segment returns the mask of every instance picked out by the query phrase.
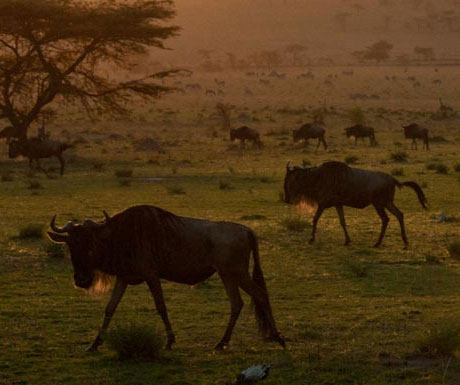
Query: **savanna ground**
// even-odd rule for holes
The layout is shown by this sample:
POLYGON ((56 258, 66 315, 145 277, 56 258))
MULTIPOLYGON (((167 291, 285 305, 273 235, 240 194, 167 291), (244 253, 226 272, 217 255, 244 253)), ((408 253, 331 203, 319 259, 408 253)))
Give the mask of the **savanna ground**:
MULTIPOLYGON (((314 68, 315 80, 295 79, 300 70, 288 74, 286 80, 270 78, 268 86, 242 73, 210 75, 201 74, 175 80, 178 87, 199 82, 204 89, 168 96, 153 105, 136 105, 134 120, 89 122, 74 114, 67 114, 48 128, 53 137, 77 143, 67 153, 68 163, 65 177, 57 177, 57 172, 29 174, 26 161, 8 161, 6 147, 2 144, 0 196, 0 383, 11 384, 226 384, 241 370, 255 363, 266 362, 273 366, 265 384, 456 384, 460 383, 460 365, 455 355, 429 357, 419 349, 428 332, 460 323, 460 262, 449 255, 446 245, 459 237, 459 175, 455 170, 460 139, 459 118, 437 120, 438 96, 448 105, 458 94, 458 69, 426 67, 420 68, 355 68, 353 76, 344 76, 341 68, 314 68), (21 228, 32 223, 46 228, 53 214, 57 212, 59 225, 70 219, 101 218, 103 208, 112 214, 134 204, 154 204, 180 215, 245 223, 260 235, 262 263, 278 327, 289 340, 286 350, 259 339, 247 295, 243 295, 246 303, 227 352, 214 352, 213 347, 221 337, 228 320, 229 304, 218 276, 194 288, 164 281, 165 298, 177 340, 171 352, 164 352, 160 360, 153 362, 119 361, 105 344, 96 355, 83 352, 98 329, 108 297, 96 299, 73 287, 70 258, 52 258, 46 253, 47 239, 18 238, 21 228), (383 248, 373 249, 381 225, 373 207, 363 210, 345 209, 352 245, 343 247, 343 233, 334 209, 328 210, 320 221, 317 242, 312 247, 307 244, 310 228, 295 232, 286 228, 286 220, 300 218, 310 223, 313 214, 290 207, 280 201, 286 162, 317 164, 327 160, 342 160, 355 156, 356 167, 397 173, 399 180, 415 180, 423 186, 431 208, 425 213, 411 188, 397 191, 396 204, 404 213, 411 248, 404 252, 396 219, 392 215, 383 248), (221 129, 214 105, 219 101, 234 103, 233 126, 246 124, 261 131, 264 149, 239 149, 221 129), (292 142, 290 130, 311 119, 313 110, 324 106, 329 150, 315 153, 313 143, 306 149, 292 142), (369 124, 375 126, 378 146, 355 145, 343 135, 343 128, 351 124, 350 111, 359 106, 369 124), (410 150, 410 142, 403 139, 401 124, 416 121, 429 127, 433 136, 442 136, 446 141, 432 143, 430 151, 410 150), (134 150, 132 141, 152 136, 166 149, 166 154, 134 150), (226 81, 224 96, 205 96, 205 89, 218 90, 214 78, 226 81), (349 93, 376 94, 380 99, 350 100, 349 93), (448 167, 446 175, 426 168, 430 163, 441 163, 448 167), (407 152, 407 162, 396 162, 390 155, 396 152, 407 152), (131 177, 116 177, 118 171, 134 171, 131 177), (407 76, 415 76, 420 85, 408 80, 407 76), (440 212, 451 221, 439 221, 440 212)), ((129 288, 110 326, 131 322, 164 331, 146 285, 129 288)), ((51 159, 44 166, 57 167, 51 159)))

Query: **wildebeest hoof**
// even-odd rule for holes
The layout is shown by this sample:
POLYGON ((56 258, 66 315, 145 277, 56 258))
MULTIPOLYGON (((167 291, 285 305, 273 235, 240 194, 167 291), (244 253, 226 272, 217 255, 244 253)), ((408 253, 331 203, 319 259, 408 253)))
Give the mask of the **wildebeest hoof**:
POLYGON ((93 343, 93 344, 88 347, 88 349, 87 347, 85 351, 88 352, 97 352, 98 350, 98 345, 97 345, 93 343))
POLYGON ((345 240, 344 246, 349 246, 351 243, 351 241, 347 240, 346 242, 345 240))
POLYGON ((314 243, 315 239, 311 238, 308 242, 309 245, 310 243, 310 245, 314 243))
POLYGON ((377 243, 372 247, 377 248, 381 246, 381 243, 377 243))
POLYGON ((215 347, 215 350, 222 351, 227 349, 229 345, 228 342, 221 342, 223 341, 219 342, 215 347))

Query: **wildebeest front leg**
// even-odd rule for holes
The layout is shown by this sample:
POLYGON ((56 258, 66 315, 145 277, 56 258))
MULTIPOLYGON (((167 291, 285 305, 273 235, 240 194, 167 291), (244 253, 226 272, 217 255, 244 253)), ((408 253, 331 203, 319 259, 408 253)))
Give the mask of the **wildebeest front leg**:
POLYGON ((315 239, 317 224, 324 210, 325 209, 320 206, 319 205, 313 219, 313 226, 310 241, 309 239, 309 244, 313 244, 315 240, 315 239))
POLYGON ((393 204, 395 203, 389 203, 386 207, 398 220, 400 224, 401 230, 401 236, 404 243, 404 249, 408 249, 408 242, 405 230, 404 220, 404 216, 402 212, 393 204))
POLYGON ((62 155, 62 153, 61 153, 57 155, 56 155, 60 163, 60 175, 62 176, 64 174, 65 160, 62 155))
POLYGON ((374 246, 375 247, 379 247, 381 244, 383 240, 386 230, 389 220, 384 208, 374 206, 382 222, 381 231, 378 240, 374 246))
POLYGON ((90 352, 97 351, 98 347, 103 343, 103 336, 106 331, 108 327, 112 317, 115 312, 118 305, 127 287, 126 283, 118 278, 117 277, 114 288, 112 292, 110 300, 106 308, 103 323, 99 332, 96 338, 90 347, 88 347, 86 351, 90 352))
POLYGON ((160 280, 159 278, 154 278, 147 281, 147 284, 150 290, 155 302, 156 308, 158 312, 161 317, 165 327, 167 335, 167 339, 166 350, 171 350, 171 346, 175 341, 175 337, 168 317, 167 310, 164 300, 163 293, 160 280))
POLYGON ((243 302, 240 294, 236 278, 222 274, 220 274, 225 289, 227 294, 230 301, 231 308, 231 312, 229 322, 226 330, 223 337, 219 343, 215 347, 216 350, 223 350, 228 346, 233 330, 243 306, 243 302))
POLYGON ((345 244, 346 246, 350 244, 351 241, 346 228, 346 222, 345 220, 343 206, 341 205, 337 205, 339 206, 335 206, 339 217, 340 223, 344 231, 345 237, 345 244))

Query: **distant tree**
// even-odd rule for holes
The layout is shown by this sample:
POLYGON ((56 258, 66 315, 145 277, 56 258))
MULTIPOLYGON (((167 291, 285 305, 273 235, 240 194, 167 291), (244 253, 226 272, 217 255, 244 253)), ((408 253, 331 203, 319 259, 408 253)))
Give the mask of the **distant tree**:
POLYGON ((362 59, 367 60, 374 60, 378 63, 388 60, 390 56, 389 53, 394 46, 388 42, 384 40, 382 40, 369 47, 363 52, 362 59))
POLYGON ((430 61, 434 60, 434 49, 430 47, 416 47, 414 48, 414 52, 419 58, 420 59, 426 61, 430 61))
POLYGON ((351 5, 351 8, 353 8, 357 15, 360 15, 361 12, 365 10, 365 7, 358 3, 355 3, 351 5))
POLYGON ((0 4, 0 118, 6 118, 15 129, 16 137, 26 139, 29 127, 43 115, 45 108, 55 101, 72 105, 80 105, 91 118, 101 113, 118 114, 129 114, 128 103, 133 97, 156 98, 170 89, 154 81, 169 75, 175 71, 168 71, 147 75, 140 79, 120 81, 113 75, 114 70, 130 70, 133 64, 126 59, 133 55, 146 54, 150 48, 164 48, 164 41, 177 34, 178 28, 164 24, 175 15, 171 1, 140 0, 130 3, 119 0, 102 0, 97 2, 70 0, 2 0, 0 4))
POLYGON ((260 57, 262 64, 268 68, 268 69, 272 69, 281 65, 283 60, 282 57, 278 51, 274 50, 265 50, 260 52, 260 57))
POLYGON ((346 12, 340 12, 335 15, 333 19, 335 23, 339 28, 341 32, 346 32, 348 28, 348 20, 351 15, 350 13, 346 12))
POLYGON ((231 127, 231 119, 230 121, 231 112, 235 107, 236 106, 230 104, 218 103, 216 106, 217 111, 222 120, 222 130, 230 131, 231 127))
POLYGON ((235 54, 231 52, 226 52, 226 60, 227 66, 233 70, 237 68, 238 66, 238 62, 237 58, 235 54))
POLYGON ((291 44, 287 46, 286 45, 284 52, 291 56, 291 60, 292 65, 297 66, 295 65, 300 65, 300 66, 304 64, 304 55, 308 48, 304 46, 299 44, 291 44))

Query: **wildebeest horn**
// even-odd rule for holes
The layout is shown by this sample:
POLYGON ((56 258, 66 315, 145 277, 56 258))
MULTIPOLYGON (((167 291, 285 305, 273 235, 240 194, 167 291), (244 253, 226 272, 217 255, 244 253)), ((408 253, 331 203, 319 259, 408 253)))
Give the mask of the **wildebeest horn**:
POLYGON ((103 213, 107 223, 108 220, 110 220, 110 215, 106 212, 108 211, 103 210, 103 213))
POLYGON ((67 233, 72 230, 74 226, 73 222, 68 222, 65 226, 61 228, 57 227, 55 223, 56 217, 57 215, 55 214, 52 219, 50 225, 51 228, 54 232, 59 233, 67 233))

